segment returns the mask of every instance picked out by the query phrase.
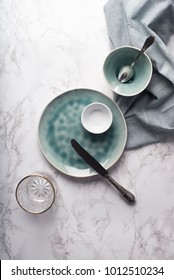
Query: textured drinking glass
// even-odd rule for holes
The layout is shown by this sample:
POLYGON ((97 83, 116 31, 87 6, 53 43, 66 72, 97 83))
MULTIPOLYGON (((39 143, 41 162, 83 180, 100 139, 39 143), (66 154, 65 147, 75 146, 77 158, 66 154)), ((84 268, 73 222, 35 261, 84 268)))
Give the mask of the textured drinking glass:
POLYGON ((38 174, 35 174, 24 177, 18 184, 16 190, 16 198, 18 203, 22 209, 30 213, 35 214, 39 214, 44 212, 48 210, 52 205, 54 201, 55 197, 55 190, 53 185, 51 181, 45 176, 43 176, 38 174))

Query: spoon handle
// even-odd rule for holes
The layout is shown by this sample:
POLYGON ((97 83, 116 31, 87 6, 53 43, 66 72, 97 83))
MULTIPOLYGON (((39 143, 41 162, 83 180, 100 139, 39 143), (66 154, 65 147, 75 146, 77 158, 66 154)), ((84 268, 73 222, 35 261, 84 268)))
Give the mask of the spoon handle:
POLYGON ((135 59, 132 63, 131 66, 133 66, 137 60, 138 60, 142 53, 146 52, 144 51, 146 50, 154 43, 155 39, 155 37, 153 36, 149 36, 145 41, 143 47, 142 48, 135 59))

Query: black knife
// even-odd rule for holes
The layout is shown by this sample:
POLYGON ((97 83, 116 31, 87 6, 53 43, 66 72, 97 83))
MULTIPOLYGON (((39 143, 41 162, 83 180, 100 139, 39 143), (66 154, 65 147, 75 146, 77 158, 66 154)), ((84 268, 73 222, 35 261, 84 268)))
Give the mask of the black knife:
POLYGON ((71 142, 71 144, 74 149, 80 156, 84 161, 88 163, 88 165, 92 167, 96 172, 108 180, 121 194, 126 201, 132 204, 135 203, 135 196, 123 187, 120 185, 110 176, 108 171, 94 158, 74 139, 72 139, 71 142))

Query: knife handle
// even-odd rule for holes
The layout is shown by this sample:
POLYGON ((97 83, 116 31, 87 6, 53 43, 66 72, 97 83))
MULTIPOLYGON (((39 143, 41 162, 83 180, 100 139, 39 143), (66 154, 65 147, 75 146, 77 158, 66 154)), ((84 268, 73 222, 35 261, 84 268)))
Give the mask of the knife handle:
POLYGON ((130 192, 116 182, 111 176, 107 175, 106 178, 115 188, 116 186, 116 188, 121 194, 126 201, 132 204, 135 203, 135 196, 130 192))

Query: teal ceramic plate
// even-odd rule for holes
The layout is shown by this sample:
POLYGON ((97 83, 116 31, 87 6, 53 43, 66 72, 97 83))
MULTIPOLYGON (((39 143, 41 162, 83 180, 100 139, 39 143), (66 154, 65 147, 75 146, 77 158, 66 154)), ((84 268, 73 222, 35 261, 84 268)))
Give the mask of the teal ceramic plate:
POLYGON ((94 170, 87 165, 74 150, 71 145, 71 139, 74 138, 107 169, 113 165, 120 157, 124 149, 127 138, 127 129, 125 120, 119 108, 110 98, 99 92, 89 89, 74 89, 61 94, 50 102, 45 109, 42 114, 39 125, 39 140, 42 151, 46 158, 52 165, 65 174, 76 177, 87 177, 97 174, 94 170), (81 114, 85 106, 93 102, 100 102, 106 104, 112 112, 113 116, 113 122, 110 128, 105 133, 99 134, 93 134, 85 130, 81 123, 81 114))

